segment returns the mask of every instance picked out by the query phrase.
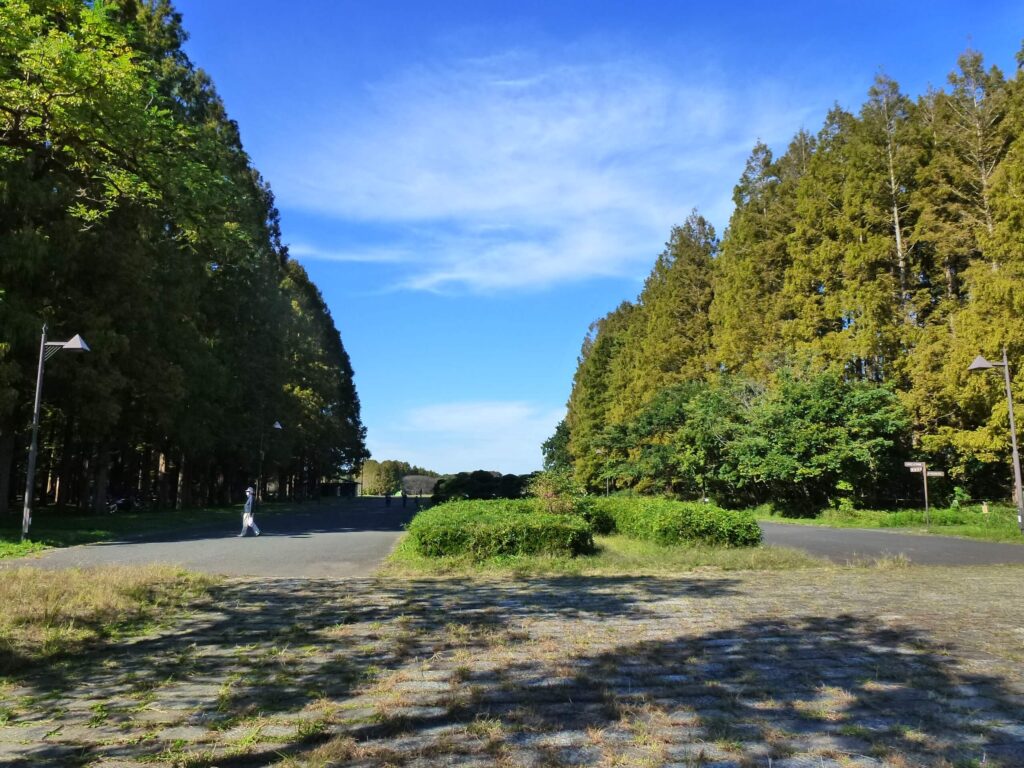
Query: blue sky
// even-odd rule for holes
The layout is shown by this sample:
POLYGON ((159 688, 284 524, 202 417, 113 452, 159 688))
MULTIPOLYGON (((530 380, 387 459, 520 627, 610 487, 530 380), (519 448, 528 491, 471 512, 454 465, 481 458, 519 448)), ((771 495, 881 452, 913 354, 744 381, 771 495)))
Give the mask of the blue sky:
POLYGON ((962 51, 971 46, 1009 73, 1024 35, 1024 4, 1018 2, 840 2, 750 3, 491 1, 302 0, 298 2, 179 0, 193 61, 210 73, 241 133, 245 147, 277 196, 285 242, 322 290, 353 362, 370 448, 376 459, 403 459, 444 473, 481 468, 520 473, 540 468, 540 444, 563 416, 580 345, 589 324, 637 292, 672 228, 695 207, 723 231, 731 209, 731 191, 757 138, 781 151, 800 127, 816 132, 832 104, 858 110, 876 73, 885 72, 914 97, 943 82, 962 51))

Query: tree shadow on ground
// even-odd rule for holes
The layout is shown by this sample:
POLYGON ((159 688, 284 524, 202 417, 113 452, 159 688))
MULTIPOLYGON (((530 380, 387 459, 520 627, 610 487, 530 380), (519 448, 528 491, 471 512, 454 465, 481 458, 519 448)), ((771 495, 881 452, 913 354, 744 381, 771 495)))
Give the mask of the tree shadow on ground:
POLYGON ((295 763, 410 766, 457 765, 711 765, 774 765, 853 766, 874 765, 951 766, 1024 764, 1024 725, 1012 713, 1009 693, 998 679, 960 671, 952 662, 949 650, 915 627, 880 626, 861 617, 805 615, 739 622, 734 628, 700 630, 704 601, 742 596, 741 582, 731 578, 682 579, 594 577, 513 582, 268 580, 228 583, 216 589, 211 603, 171 633, 110 644, 102 653, 65 660, 47 670, 26 670, 15 682, 31 695, 46 697, 14 715, 68 727, 16 755, 26 765, 77 765, 116 755, 227 768, 269 765, 289 756, 295 763), (124 735, 117 745, 99 746, 104 726, 124 735), (86 721, 99 729, 94 736, 81 730, 86 721), (600 639, 608 627, 617 630, 612 641, 600 639), (95 704, 105 705, 97 723, 95 704))
POLYGON ((807 616, 784 620, 753 621, 732 629, 666 640, 642 641, 558 662, 530 661, 465 676, 459 684, 465 695, 450 704, 447 712, 420 718, 402 714, 348 731, 350 753, 389 765, 420 765, 443 754, 468 757, 487 753, 499 763, 551 765, 666 764, 678 765, 809 766, 1018 766, 1024 763, 1024 724, 1015 713, 1016 700, 996 677, 958 672, 950 662, 949 651, 917 630, 879 627, 854 616, 807 616), (453 738, 453 733, 470 733, 482 721, 503 734, 489 741, 453 738))

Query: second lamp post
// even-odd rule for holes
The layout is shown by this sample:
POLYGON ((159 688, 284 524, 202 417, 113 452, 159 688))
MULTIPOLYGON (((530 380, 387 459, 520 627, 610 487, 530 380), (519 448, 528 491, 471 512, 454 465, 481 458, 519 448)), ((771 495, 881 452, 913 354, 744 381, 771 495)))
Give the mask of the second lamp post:
POLYGON ((1022 484, 1020 460, 1018 449, 1013 406, 1011 380, 1006 349, 1004 345, 1001 362, 991 362, 979 354, 967 369, 973 371, 985 370, 997 367, 1003 368, 1008 410, 1011 441, 1015 489, 1014 494, 1017 509, 1018 527, 1024 534, 1024 491, 1022 491, 1022 484))

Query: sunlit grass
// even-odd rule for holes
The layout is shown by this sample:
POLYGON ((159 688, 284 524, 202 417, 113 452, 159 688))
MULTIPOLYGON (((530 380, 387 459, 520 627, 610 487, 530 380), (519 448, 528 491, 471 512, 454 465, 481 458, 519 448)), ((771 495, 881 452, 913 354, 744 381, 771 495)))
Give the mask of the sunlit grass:
POLYGON ((826 562, 796 550, 772 546, 729 548, 700 545, 666 546, 619 536, 597 536, 595 540, 596 554, 576 557, 543 555, 493 558, 477 563, 466 557, 429 558, 417 553, 408 537, 402 539, 385 564, 382 576, 435 575, 513 574, 518 576, 551 575, 588 576, 625 575, 649 575, 686 572, 697 570, 786 570, 827 566, 826 562))
POLYGON ((33 568, 6 569, 0 572, 0 672, 80 651, 104 640, 139 631, 155 623, 171 619, 181 607, 201 598, 213 583, 212 579, 168 566, 123 566, 49 571, 33 568))
POLYGON ((0 559, 15 557, 20 557, 46 549, 47 545, 31 540, 23 542, 19 540, 20 534, 8 540, 0 534, 0 559))

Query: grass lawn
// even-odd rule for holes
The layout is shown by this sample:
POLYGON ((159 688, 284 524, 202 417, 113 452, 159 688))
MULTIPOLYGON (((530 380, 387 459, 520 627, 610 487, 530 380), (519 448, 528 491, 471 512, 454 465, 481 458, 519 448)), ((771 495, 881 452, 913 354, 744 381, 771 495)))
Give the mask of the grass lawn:
POLYGON ((891 511, 885 510, 855 510, 847 512, 827 510, 814 517, 792 517, 758 508, 753 511, 758 520, 767 522, 835 527, 893 529, 909 533, 932 534, 963 537, 991 541, 1024 544, 1024 539, 1017 525, 1016 508, 1009 505, 989 505, 989 513, 985 514, 980 506, 973 505, 956 508, 930 510, 929 521, 925 521, 924 509, 891 511))
POLYGON ((771 546, 732 548, 697 545, 666 546, 616 535, 612 536, 595 536, 596 554, 578 557, 532 556, 498 557, 479 562, 463 557, 425 557, 415 551, 409 538, 404 537, 386 562, 381 572, 382 576, 401 577, 423 575, 470 576, 480 574, 506 574, 520 576, 562 575, 567 576, 659 575, 700 570, 786 570, 828 566, 827 562, 796 550, 771 546))

